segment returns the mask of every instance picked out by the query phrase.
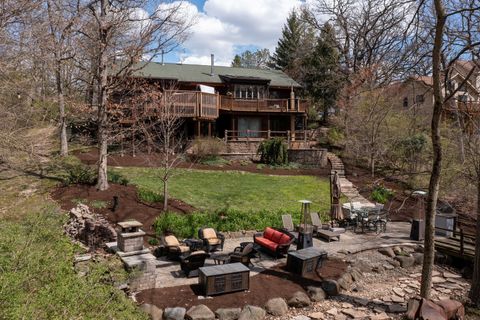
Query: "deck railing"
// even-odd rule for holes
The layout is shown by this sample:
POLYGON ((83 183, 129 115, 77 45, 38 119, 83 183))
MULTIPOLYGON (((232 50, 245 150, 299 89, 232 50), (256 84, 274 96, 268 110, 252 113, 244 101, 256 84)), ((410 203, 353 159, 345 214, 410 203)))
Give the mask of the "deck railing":
POLYGON ((281 137, 285 139, 288 145, 293 141, 301 141, 305 142, 309 141, 309 130, 298 130, 292 131, 288 130, 284 131, 264 130, 225 130, 224 135, 224 142, 235 141, 259 141, 276 137, 281 137))
POLYGON ((221 96, 220 105, 220 109, 224 110, 233 111, 270 112, 306 112, 308 105, 308 100, 300 99, 293 99, 293 106, 290 99, 269 99, 247 100, 234 99, 233 97, 225 96, 221 96))
POLYGON ((436 246, 447 251, 458 254, 461 256, 468 256, 465 251, 466 246, 471 247, 475 245, 476 237, 474 233, 465 232, 462 228, 458 229, 450 229, 438 227, 435 227, 435 231, 436 230, 444 231, 452 234, 452 236, 448 237, 443 240, 437 237, 436 240, 436 246))

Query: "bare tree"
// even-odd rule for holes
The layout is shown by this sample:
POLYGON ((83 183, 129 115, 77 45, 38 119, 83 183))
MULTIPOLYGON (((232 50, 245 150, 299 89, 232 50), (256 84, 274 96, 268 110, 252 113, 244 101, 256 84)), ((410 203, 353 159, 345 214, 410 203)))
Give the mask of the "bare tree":
POLYGON ((175 92, 175 85, 168 83, 151 83, 136 79, 131 81, 122 93, 122 97, 111 110, 118 110, 115 117, 119 120, 117 124, 126 119, 130 120, 130 125, 121 131, 128 131, 135 148, 139 150, 147 150, 148 154, 155 153, 150 157, 146 157, 150 163, 159 169, 159 177, 163 184, 163 210, 167 212, 169 195, 168 183, 179 163, 185 158, 185 144, 184 133, 181 129, 184 121, 182 115, 184 109, 176 103, 181 93, 175 92))
POLYGON ((98 131, 97 135, 99 151, 97 189, 102 190, 108 189, 107 168, 107 149, 109 138, 107 105, 111 92, 136 71, 144 67, 146 63, 139 63, 142 59, 151 60, 163 50, 167 52, 183 40, 187 34, 188 29, 192 23, 191 17, 185 17, 182 2, 177 2, 166 4, 143 0, 116 1, 102 0, 94 0, 87 5, 92 18, 90 22, 81 32, 89 46, 85 51, 91 53, 90 65, 84 66, 83 70, 88 71, 94 80, 96 95, 96 104, 98 131))

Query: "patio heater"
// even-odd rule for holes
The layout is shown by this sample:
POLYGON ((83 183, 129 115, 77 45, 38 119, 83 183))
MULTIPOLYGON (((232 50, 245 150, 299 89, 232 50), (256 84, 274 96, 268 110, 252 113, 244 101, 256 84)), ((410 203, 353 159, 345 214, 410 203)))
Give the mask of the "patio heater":
POLYGON ((302 212, 299 230, 297 249, 298 250, 314 246, 313 245, 313 238, 312 240, 313 227, 310 214, 310 207, 311 201, 307 200, 301 200, 299 201, 302 205, 302 212))

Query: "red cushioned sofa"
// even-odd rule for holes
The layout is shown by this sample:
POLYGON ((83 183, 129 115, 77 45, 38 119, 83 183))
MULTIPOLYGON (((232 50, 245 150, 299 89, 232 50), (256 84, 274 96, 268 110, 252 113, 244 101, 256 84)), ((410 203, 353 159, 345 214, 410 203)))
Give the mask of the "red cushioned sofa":
POLYGON ((289 232, 269 227, 266 227, 263 233, 258 233, 254 235, 254 242, 274 255, 277 256, 283 255, 287 253, 290 246, 294 241, 295 237, 291 234, 289 232))

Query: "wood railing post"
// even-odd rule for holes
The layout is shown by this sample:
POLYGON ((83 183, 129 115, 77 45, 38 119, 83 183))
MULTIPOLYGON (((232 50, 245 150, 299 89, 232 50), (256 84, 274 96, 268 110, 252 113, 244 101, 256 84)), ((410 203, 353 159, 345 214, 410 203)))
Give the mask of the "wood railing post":
POLYGON ((247 136, 247 145, 249 143, 249 139, 250 131, 249 129, 246 130, 247 136))
POLYGON ((460 229, 460 254, 463 255, 464 253, 464 236, 463 229, 460 229))
POLYGON ((199 92, 200 99, 198 100, 200 100, 199 111, 199 116, 202 117, 202 111, 203 103, 203 99, 202 92, 199 92))
POLYGON ((225 130, 224 140, 226 144, 228 140, 228 130, 225 130))
POLYGON ((303 131, 304 137, 304 141, 306 144, 307 140, 307 134, 305 129, 303 131))
POLYGON ((290 130, 287 130, 287 144, 289 148, 290 146, 290 140, 291 142, 290 135, 290 130))
POLYGON ((270 139, 271 137, 271 130, 267 130, 267 139, 270 139))

